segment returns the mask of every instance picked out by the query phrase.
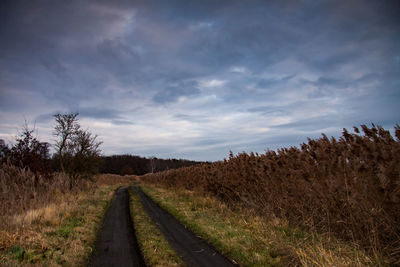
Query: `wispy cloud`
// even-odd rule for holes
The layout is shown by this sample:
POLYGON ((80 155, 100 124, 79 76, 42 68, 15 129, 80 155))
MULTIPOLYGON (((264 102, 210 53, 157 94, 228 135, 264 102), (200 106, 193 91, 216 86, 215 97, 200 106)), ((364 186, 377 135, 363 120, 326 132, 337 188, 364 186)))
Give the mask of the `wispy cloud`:
POLYGON ((399 59, 400 25, 398 1, 337 1, 333 2, 231 1, 159 1, 135 2, 122 0, 116 1, 63 2, 43 0, 34 2, 6 1, 0 6, 0 138, 10 137, 25 118, 37 122, 38 134, 51 141, 52 114, 59 112, 80 112, 81 121, 104 140, 103 153, 132 153, 162 157, 186 157, 191 159, 212 160, 222 159, 230 151, 261 151, 286 145, 295 145, 306 140, 307 136, 316 137, 323 131, 332 135, 339 135, 343 127, 373 122, 389 128, 400 121, 398 105, 400 98, 400 63, 399 59))

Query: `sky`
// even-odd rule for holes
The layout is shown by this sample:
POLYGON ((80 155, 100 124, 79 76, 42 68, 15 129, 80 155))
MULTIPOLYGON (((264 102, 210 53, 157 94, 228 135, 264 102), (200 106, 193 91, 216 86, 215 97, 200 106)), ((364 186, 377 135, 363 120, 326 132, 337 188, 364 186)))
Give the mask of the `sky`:
POLYGON ((351 0, 319 1, 222 1, 174 1, 76 1, 39 0, 35 1, 0 0, 0 138, 11 144, 25 120, 34 126, 41 141, 53 142, 54 114, 79 112, 80 124, 104 142, 101 148, 104 155, 121 154, 214 161, 227 158, 230 152, 263 152, 284 147, 295 146, 307 141, 307 137, 318 138, 324 133, 338 138, 344 128, 374 123, 391 130, 400 120, 400 1, 355 1, 351 0))

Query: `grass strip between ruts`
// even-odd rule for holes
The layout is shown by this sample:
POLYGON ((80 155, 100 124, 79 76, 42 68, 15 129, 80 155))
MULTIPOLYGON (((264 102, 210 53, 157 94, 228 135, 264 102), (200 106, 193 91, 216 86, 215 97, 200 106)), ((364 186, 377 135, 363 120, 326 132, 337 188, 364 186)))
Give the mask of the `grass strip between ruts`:
POLYGON ((137 240, 146 264, 149 266, 186 266, 176 253, 171 247, 168 242, 152 220, 146 212, 137 193, 131 188, 129 189, 130 197, 130 206, 133 223, 137 240))

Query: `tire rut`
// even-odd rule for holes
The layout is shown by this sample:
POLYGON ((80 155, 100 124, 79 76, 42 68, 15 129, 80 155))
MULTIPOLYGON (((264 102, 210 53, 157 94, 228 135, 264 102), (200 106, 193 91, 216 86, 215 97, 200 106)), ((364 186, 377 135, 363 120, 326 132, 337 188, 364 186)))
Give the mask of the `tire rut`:
POLYGON ((143 205, 147 212, 171 245, 186 264, 190 266, 239 266, 233 263, 227 258, 218 252, 210 245, 195 235, 190 231, 170 214, 163 209, 154 202, 137 186, 133 187, 140 197, 143 205))
POLYGON ((130 215, 128 186, 117 189, 111 204, 105 215, 101 229, 96 242, 96 253, 90 258, 89 266, 146 266, 145 264, 138 245, 134 231, 132 220, 130 215))

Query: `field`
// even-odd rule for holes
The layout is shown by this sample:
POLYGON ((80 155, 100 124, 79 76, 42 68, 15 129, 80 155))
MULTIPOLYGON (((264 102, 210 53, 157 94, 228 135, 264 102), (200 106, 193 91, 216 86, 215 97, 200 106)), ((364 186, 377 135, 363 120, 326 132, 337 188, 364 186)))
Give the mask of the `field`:
POLYGON ((354 128, 355 133, 349 133, 345 128, 342 137, 338 140, 324 136, 316 140, 311 140, 297 147, 285 148, 275 151, 268 151, 264 154, 242 153, 235 156, 231 154, 228 160, 174 170, 143 176, 142 180, 149 184, 162 185, 171 190, 179 188, 189 190, 201 195, 215 197, 232 208, 251 210, 263 217, 265 221, 287 221, 288 225, 324 234, 327 239, 334 238, 352 243, 374 257, 387 263, 400 264, 400 127, 395 127, 395 139, 391 136, 390 132, 380 127, 370 127, 362 126, 363 135, 358 128, 354 128))
POLYGON ((89 257, 93 251, 96 238, 104 213, 108 207, 116 188, 131 181, 133 177, 112 175, 103 175, 95 177, 95 181, 82 181, 74 186, 72 190, 67 190, 68 186, 63 186, 69 179, 61 174, 56 174, 55 178, 49 181, 34 175, 28 170, 24 170, 4 163, 0 170, 2 191, 0 225, 0 265, 4 266, 29 265, 52 266, 62 265, 81 266, 86 265, 89 257))
MULTIPOLYGON (((290 225, 285 220, 267 220, 262 216, 256 215, 253 210, 243 209, 233 209, 214 197, 200 195, 192 191, 183 189, 171 190, 162 186, 146 184, 140 187, 157 203, 180 221, 193 232, 208 242, 233 261, 243 266, 272 266, 276 267, 285 266, 379 266, 385 264, 379 259, 369 256, 351 243, 341 241, 331 237, 311 231, 306 231, 290 225)), ((150 253, 151 256, 156 257, 158 262, 168 259, 160 253, 150 253)), ((156 250, 169 251, 159 246, 153 246, 156 250)))
MULTIPOLYGON (((356 127, 353 134, 344 129, 342 137, 337 140, 325 136, 294 147, 258 154, 250 153, 230 154, 229 158, 222 161, 175 169, 141 176, 98 175, 91 179, 70 179, 67 175, 55 172, 50 175, 35 174, 27 168, 16 167, 7 162, 2 164, 0 170, 0 265, 85 265, 94 249, 94 244, 102 219, 116 188, 135 182, 158 204, 173 215, 196 234, 206 240, 226 256, 244 266, 377 266, 400 265, 400 129, 397 125, 394 130, 395 138, 384 128, 362 126, 361 131, 356 127)), ((131 190, 131 213, 142 254, 148 265, 160 266, 167 265, 180 266, 184 265, 144 210, 136 193, 131 190)))

